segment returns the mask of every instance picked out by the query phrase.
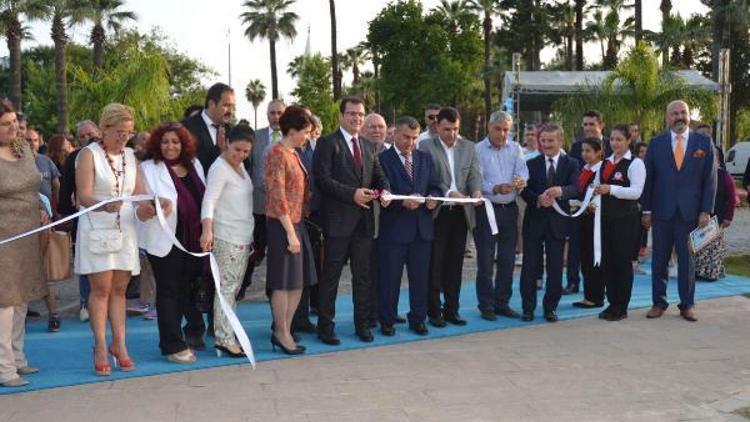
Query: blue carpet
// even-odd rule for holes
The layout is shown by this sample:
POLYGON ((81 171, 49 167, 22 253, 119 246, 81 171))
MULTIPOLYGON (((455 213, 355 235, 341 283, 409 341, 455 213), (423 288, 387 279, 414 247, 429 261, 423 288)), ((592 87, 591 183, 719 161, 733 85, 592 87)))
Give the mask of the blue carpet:
MULTIPOLYGON (((155 321, 146 321, 139 317, 131 317, 128 321, 127 341, 130 353, 137 365, 137 371, 128 373, 120 372, 114 368, 111 377, 98 377, 93 374, 91 346, 93 342, 88 324, 72 320, 63 320, 62 331, 48 334, 45 322, 28 323, 25 349, 31 365, 39 367, 42 371, 26 378, 32 383, 25 388, 11 389, 0 388, 0 395, 60 387, 139 377, 221 366, 247 364, 245 359, 217 358, 211 349, 197 353, 198 360, 196 364, 183 366, 167 362, 160 354, 158 347, 158 335, 155 321)), ((463 284, 461 300, 462 315, 469 323, 463 327, 451 326, 440 329, 429 326, 430 334, 425 337, 416 336, 409 331, 405 325, 398 325, 396 337, 384 337, 375 330, 375 342, 367 344, 361 342, 354 336, 351 295, 340 295, 337 304, 337 333, 342 341, 341 346, 333 347, 322 344, 310 334, 302 334, 301 344, 307 345, 307 355, 387 345, 545 323, 538 308, 535 322, 528 323, 506 318, 493 322, 482 320, 476 308, 477 301, 473 282, 463 284)), ((252 342, 260 366, 265 361, 288 357, 279 353, 273 353, 269 341, 270 313, 267 303, 242 304, 238 309, 238 315, 252 342)), ((712 283, 698 283, 696 290, 696 300, 729 296, 750 292, 750 279, 736 276, 728 276, 722 280, 712 283)), ((646 275, 636 276, 630 308, 651 307, 651 290, 650 277, 646 275)), ((596 315, 600 309, 580 309, 572 307, 570 303, 581 299, 580 295, 564 296, 558 309, 559 317, 564 320, 596 315)), ((399 309, 402 316, 408 311, 408 293, 402 290, 399 309)), ((669 285, 670 303, 677 303, 676 282, 673 278, 669 285)), ((511 305, 520 312, 520 301, 517 279, 511 305)))

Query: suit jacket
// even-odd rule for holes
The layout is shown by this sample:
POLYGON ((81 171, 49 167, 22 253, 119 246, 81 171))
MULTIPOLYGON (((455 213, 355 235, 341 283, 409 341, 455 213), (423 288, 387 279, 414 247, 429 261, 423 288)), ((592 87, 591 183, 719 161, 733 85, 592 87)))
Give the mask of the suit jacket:
POLYGON ((678 214, 685 221, 696 221, 700 212, 712 213, 717 185, 717 172, 714 157, 714 150, 709 138, 690 130, 685 156, 681 169, 677 169, 672 148, 670 132, 663 133, 652 139, 649 144, 644 162, 647 172, 647 176, 641 201, 642 211, 651 211, 654 219, 661 220, 670 220, 678 214))
POLYGON ((253 184, 253 214, 265 214, 266 194, 266 185, 264 173, 265 163, 265 159, 268 148, 271 142, 271 137, 272 129, 268 126, 255 131, 255 138, 249 161, 248 173, 250 174, 253 184))
MULTIPOLYGON (((454 147, 454 170, 457 190, 468 197, 475 192, 481 192, 482 184, 482 179, 480 167, 474 143, 464 138, 458 138, 454 147)), ((451 185, 451 176, 447 154, 443 148, 439 137, 435 137, 422 141, 419 145, 419 149, 430 154, 437 175, 440 180, 440 190, 447 194, 451 185)), ((470 204, 464 206, 467 224, 470 230, 474 229, 475 221, 475 215, 474 206, 470 204)), ((432 216, 437 216, 438 209, 432 216)))
MULTIPOLYGON (((416 150, 412 152, 412 158, 414 179, 409 177, 395 146, 380 153, 379 157, 382 168, 390 184, 392 193, 405 195, 416 194, 424 196, 442 196, 443 192, 440 188, 441 180, 437 177, 431 156, 425 152, 416 150)), ((388 207, 381 210, 379 234, 382 241, 397 243, 410 243, 416 240, 432 241, 434 237, 433 232, 433 223, 431 213, 424 204, 414 210, 409 210, 403 206, 403 201, 394 201, 388 207)))
POLYGON ((520 193, 527 205, 523 225, 524 234, 528 231, 531 236, 536 237, 531 233, 539 233, 548 230, 558 239, 564 239, 568 232, 569 218, 559 214, 551 207, 547 208, 539 207, 537 203, 539 196, 545 192, 549 187, 558 186, 562 187, 562 196, 557 199, 557 203, 564 211, 570 213, 568 200, 578 197, 579 167, 578 161, 568 155, 561 154, 556 167, 554 184, 550 185, 547 181, 547 156, 541 155, 528 161, 529 179, 526 188, 520 193))
MULTIPOLYGON (((195 138, 197 150, 196 156, 204 169, 209 169, 221 152, 217 146, 213 142, 208 128, 202 116, 202 112, 195 115, 184 119, 183 124, 195 138)), ((225 127, 225 132, 228 140, 231 127, 228 123, 225 127)))
POLYGON ((374 220, 372 208, 367 209, 359 206, 354 201, 354 192, 359 188, 390 190, 390 185, 384 174, 372 144, 359 136, 363 166, 362 171, 356 171, 353 156, 340 129, 333 133, 319 139, 314 152, 313 165, 313 174, 314 180, 321 193, 321 206, 320 213, 323 231, 326 236, 337 237, 347 237, 351 236, 359 223, 360 219, 364 219, 365 230, 367 235, 372 237, 374 233, 374 220))
POLYGON ((64 164, 64 169, 63 173, 65 176, 61 178, 60 185, 60 190, 58 196, 58 212, 63 215, 70 215, 77 212, 77 208, 74 199, 73 199, 76 193, 75 172, 76 166, 76 158, 82 149, 79 148, 68 155, 64 164))
MULTIPOLYGON (((581 163, 585 162, 582 157, 582 140, 576 140, 571 146, 570 150, 569 155, 577 159, 581 163)), ((608 157, 612 154, 612 150, 610 144, 609 138, 603 136, 603 140, 604 158, 608 157)))

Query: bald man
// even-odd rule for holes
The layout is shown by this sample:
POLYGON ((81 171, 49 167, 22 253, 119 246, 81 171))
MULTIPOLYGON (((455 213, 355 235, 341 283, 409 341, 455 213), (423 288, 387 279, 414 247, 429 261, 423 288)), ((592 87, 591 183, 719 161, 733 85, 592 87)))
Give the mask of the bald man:
POLYGON ((641 199, 644 229, 653 226, 652 292, 653 306, 646 316, 653 319, 661 317, 668 307, 667 296, 668 271, 667 266, 672 249, 676 249, 678 260, 678 283, 680 315, 687 321, 698 321, 694 312, 695 274, 695 261, 688 245, 690 232, 699 226, 707 226, 714 205, 717 183, 714 149, 709 138, 690 129, 690 111, 687 102, 677 100, 669 104, 666 111, 666 122, 670 130, 653 138, 649 144, 645 159, 647 177, 641 199))
POLYGON ((387 135, 388 128, 384 118, 380 114, 372 113, 365 117, 363 131, 364 138, 366 139, 375 145, 377 155, 378 154, 391 146, 385 143, 387 135))

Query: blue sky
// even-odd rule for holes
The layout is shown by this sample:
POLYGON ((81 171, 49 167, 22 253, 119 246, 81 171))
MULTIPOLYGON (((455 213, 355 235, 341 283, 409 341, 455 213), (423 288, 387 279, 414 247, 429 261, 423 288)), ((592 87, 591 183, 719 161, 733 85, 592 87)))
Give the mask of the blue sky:
MULTIPOLYGON (((135 11, 139 18, 135 25, 144 32, 156 26, 172 40, 176 48, 208 65, 218 73, 217 80, 227 82, 227 44, 231 40, 232 50, 232 84, 238 92, 238 117, 252 117, 252 106, 243 98, 244 87, 250 79, 262 79, 270 96, 270 64, 268 44, 264 41, 249 42, 245 37, 238 17, 242 11, 242 0, 126 0, 126 9, 135 11)), ((330 28, 328 0, 298 0, 293 9, 299 15, 297 39, 290 41, 281 41, 277 47, 280 92, 291 100, 288 94, 294 87, 294 82, 285 72, 287 63, 294 57, 304 52, 308 25, 310 29, 312 49, 325 55, 330 54, 330 28)), ((339 52, 355 45, 365 38, 367 31, 367 23, 389 2, 385 0, 337 0, 338 32, 338 46, 339 52)), ((644 0, 644 28, 658 30, 660 21, 659 0, 644 0)), ((51 44, 49 36, 49 22, 30 24, 35 40, 24 45, 51 44)), ((698 0, 673 0, 673 10, 687 16, 692 13, 705 11, 698 0)), ((73 39, 78 42, 87 42, 89 27, 76 27, 71 30, 73 39)), ((586 55, 592 60, 600 60, 598 44, 587 46, 586 55)), ((426 10, 439 4, 439 0, 423 0, 423 4, 426 10)), ((259 111, 259 124, 265 121, 265 108, 262 104, 259 111)), ((0 56, 7 56, 7 49, 4 42, 0 46, 0 56)), ((552 51, 544 51, 543 59, 552 55, 552 51)))

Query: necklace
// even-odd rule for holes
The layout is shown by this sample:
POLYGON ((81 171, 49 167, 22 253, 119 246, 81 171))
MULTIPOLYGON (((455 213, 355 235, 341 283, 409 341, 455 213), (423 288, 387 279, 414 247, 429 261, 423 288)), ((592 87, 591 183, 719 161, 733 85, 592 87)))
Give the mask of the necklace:
MULTIPOLYGON (((117 169, 113 160, 107 152, 102 140, 99 144, 103 151, 115 179, 115 187, 114 196, 122 196, 125 181, 124 181, 126 170, 126 161, 124 152, 124 149, 120 150, 119 154, 121 158, 121 168, 117 169)), ((119 229, 120 227, 120 213, 118 209, 116 217, 116 224, 119 229)))

